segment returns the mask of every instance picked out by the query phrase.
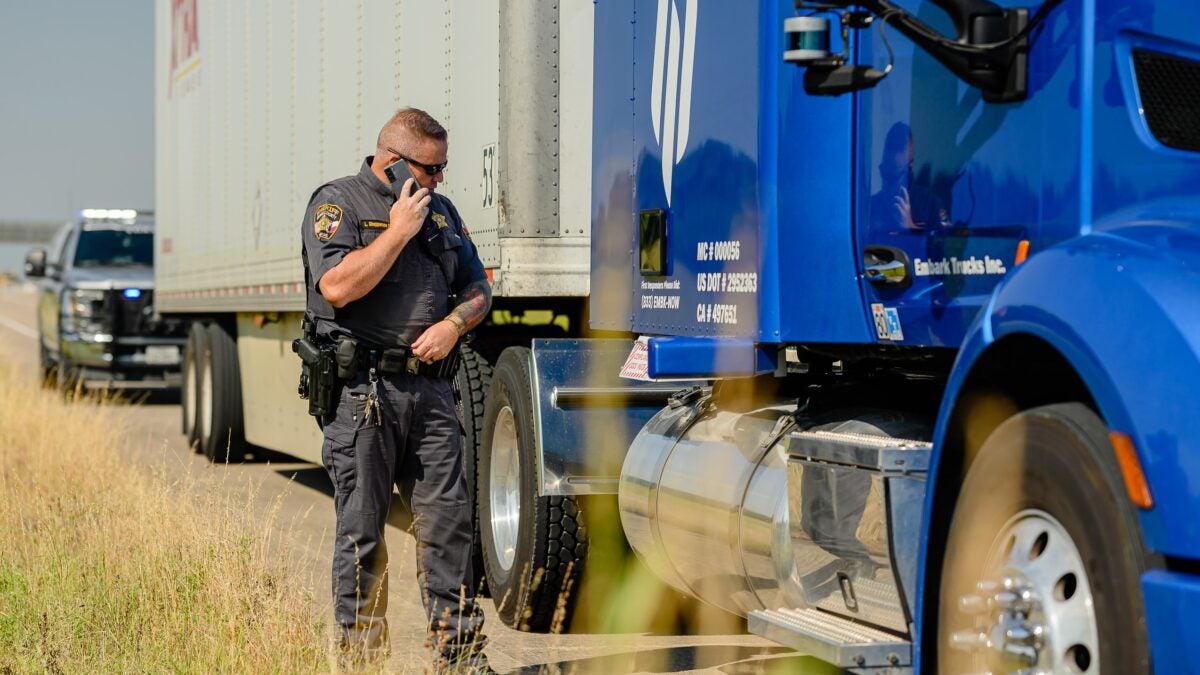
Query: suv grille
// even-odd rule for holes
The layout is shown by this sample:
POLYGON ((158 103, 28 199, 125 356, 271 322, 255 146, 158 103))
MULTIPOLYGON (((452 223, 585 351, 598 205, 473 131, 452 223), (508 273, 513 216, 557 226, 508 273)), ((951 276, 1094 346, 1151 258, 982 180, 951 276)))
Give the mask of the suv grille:
POLYGON ((1153 135, 1166 146, 1193 151, 1200 150, 1200 62, 1158 52, 1138 49, 1133 52, 1134 65, 1145 118, 1153 135))
POLYGON ((109 295, 109 302, 112 309, 112 335, 121 336, 146 335, 152 333, 149 324, 153 316, 152 291, 145 290, 136 298, 125 297, 123 290, 112 290, 109 295))

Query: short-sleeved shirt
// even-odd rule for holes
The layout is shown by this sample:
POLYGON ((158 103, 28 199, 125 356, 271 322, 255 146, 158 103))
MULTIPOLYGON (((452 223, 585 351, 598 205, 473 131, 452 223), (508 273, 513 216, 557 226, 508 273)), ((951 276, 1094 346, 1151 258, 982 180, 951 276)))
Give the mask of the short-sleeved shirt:
POLYGON ((302 237, 307 266, 308 310, 316 320, 318 335, 331 339, 351 337, 368 346, 384 348, 410 345, 425 329, 443 319, 451 309, 451 298, 471 283, 487 278, 474 245, 468 237, 457 212, 450 200, 436 193, 431 194, 430 211, 419 233, 407 244, 378 284, 366 295, 339 308, 332 307, 319 292, 320 281, 329 270, 338 265, 349 252, 370 245, 389 225, 389 213, 395 199, 391 189, 370 170, 371 157, 366 158, 358 174, 331 181, 317 189, 311 198, 302 223, 302 237))

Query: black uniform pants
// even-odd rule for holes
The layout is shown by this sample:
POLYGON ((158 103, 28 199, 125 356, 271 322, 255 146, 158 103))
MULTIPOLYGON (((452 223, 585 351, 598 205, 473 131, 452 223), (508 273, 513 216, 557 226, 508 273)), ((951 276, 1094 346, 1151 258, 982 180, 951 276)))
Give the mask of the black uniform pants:
POLYGON ((463 467, 460 432, 450 380, 403 374, 380 376, 375 386, 382 420, 366 418, 371 386, 364 374, 342 385, 336 415, 324 425, 323 462, 333 482, 336 523, 332 578, 336 620, 342 629, 343 645, 374 651, 387 647, 388 554, 383 533, 395 484, 412 510, 419 583, 429 625, 431 647, 452 660, 464 649, 482 647, 482 614, 468 585, 472 575, 471 553, 473 526, 463 467))

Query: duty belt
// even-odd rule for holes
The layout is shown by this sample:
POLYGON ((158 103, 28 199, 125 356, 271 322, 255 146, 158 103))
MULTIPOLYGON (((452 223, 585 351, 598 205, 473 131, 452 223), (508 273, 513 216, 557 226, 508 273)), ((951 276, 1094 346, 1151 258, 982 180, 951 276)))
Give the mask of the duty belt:
POLYGON ((359 347, 359 363, 364 371, 374 367, 379 374, 407 374, 437 378, 453 377, 458 363, 458 348, 454 348, 444 359, 428 364, 424 363, 407 348, 370 349, 359 347))

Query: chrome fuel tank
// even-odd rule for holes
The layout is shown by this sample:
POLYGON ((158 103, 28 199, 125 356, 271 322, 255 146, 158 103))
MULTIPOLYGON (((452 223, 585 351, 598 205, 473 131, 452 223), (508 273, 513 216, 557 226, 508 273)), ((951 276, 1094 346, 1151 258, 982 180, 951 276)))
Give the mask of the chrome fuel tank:
POLYGON ((781 566, 784 578, 791 563, 787 500, 786 453, 772 441, 772 434, 793 410, 782 406, 741 413, 714 411, 702 413, 692 408, 666 409, 650 421, 634 440, 623 467, 618 494, 622 524, 631 546, 656 573, 679 590, 738 614, 783 602, 776 568, 781 566))
MULTIPOLYGON (((620 519, 630 545, 652 570, 678 590, 741 616, 755 610, 817 606, 904 634, 910 621, 894 571, 889 528, 889 493, 919 495, 921 491, 889 489, 893 478, 911 482, 912 476, 890 476, 870 466, 825 461, 823 451, 807 452, 812 431, 820 429, 837 438, 871 438, 880 442, 910 424, 889 413, 874 413, 797 428, 794 404, 780 404, 746 412, 719 410, 703 399, 694 405, 666 408, 650 420, 635 439, 624 462, 619 488, 620 519)), ((904 504, 905 514, 920 513, 918 498, 904 504)), ((896 556, 907 568, 909 546, 896 556)))

